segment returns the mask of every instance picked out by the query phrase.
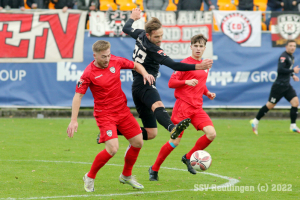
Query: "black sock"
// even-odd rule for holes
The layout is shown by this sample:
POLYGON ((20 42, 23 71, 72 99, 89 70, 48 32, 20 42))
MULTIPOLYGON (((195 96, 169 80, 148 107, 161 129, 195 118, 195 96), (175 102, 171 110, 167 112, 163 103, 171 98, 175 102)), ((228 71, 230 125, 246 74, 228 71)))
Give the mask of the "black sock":
POLYGON ((256 119, 259 120, 266 114, 269 110, 265 104, 262 108, 261 106, 261 108, 257 114, 256 119))
POLYGON ((165 109, 164 107, 159 107, 155 109, 154 114, 156 118, 159 123, 160 124, 166 128, 164 129, 166 129, 170 132, 175 126, 172 122, 169 115, 165 109))
POLYGON ((148 140, 148 136, 147 132, 144 127, 141 127, 143 138, 143 140, 148 140))
POLYGON ((294 124, 292 123, 296 123, 297 116, 298 112, 298 107, 291 107, 290 112, 291 123, 294 124))

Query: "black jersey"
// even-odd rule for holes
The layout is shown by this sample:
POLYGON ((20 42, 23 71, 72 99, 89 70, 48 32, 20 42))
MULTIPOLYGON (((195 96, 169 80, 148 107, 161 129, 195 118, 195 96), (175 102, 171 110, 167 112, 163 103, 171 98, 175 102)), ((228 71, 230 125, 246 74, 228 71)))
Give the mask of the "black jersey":
POLYGON ((294 56, 290 54, 289 55, 286 51, 284 52, 283 52, 279 58, 278 63, 278 71, 277 69, 278 74, 276 80, 275 79, 275 84, 286 85, 287 87, 290 83, 290 77, 294 75, 293 65, 294 63, 294 56))
MULTIPOLYGON (((175 62, 165 54, 163 50, 158 46, 154 44, 147 38, 145 30, 131 28, 134 21, 133 19, 129 19, 126 23, 123 28, 123 32, 128 34, 136 40, 135 48, 133 52, 133 61, 137 62, 143 65, 147 72, 152 75, 156 78, 158 74, 160 68, 159 64, 165 65, 177 71, 186 71, 195 70, 195 64, 190 64, 175 62)), ((133 87, 140 85, 144 85, 143 82, 143 76, 133 70, 133 76, 134 80, 133 87)))

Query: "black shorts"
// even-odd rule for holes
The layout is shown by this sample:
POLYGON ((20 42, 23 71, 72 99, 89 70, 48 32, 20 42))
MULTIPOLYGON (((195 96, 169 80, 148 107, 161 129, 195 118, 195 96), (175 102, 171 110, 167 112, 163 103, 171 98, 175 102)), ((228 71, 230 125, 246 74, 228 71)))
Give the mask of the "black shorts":
POLYGON ((151 85, 147 84, 143 86, 138 88, 132 88, 133 101, 134 101, 137 111, 138 112, 144 126, 144 128, 157 128, 156 118, 151 108, 154 103, 161 100, 160 96, 155 86, 156 85, 149 86, 151 85))
POLYGON ((294 97, 298 96, 297 95, 295 91, 291 85, 289 85, 287 86, 274 83, 271 89, 270 96, 269 94, 269 99, 268 101, 274 104, 277 104, 283 96, 289 103, 294 97))

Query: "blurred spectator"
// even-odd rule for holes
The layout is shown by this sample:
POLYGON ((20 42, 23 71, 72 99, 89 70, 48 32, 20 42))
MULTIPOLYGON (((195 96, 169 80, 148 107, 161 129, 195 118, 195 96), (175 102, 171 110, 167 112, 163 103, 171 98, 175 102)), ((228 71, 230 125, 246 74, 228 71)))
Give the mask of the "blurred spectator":
MULTIPOLYGON (((214 9, 218 10, 218 4, 217 6, 218 0, 211 0, 212 4, 213 6, 214 4, 214 9)), ((204 4, 204 10, 208 11, 210 8, 207 4, 204 4)))
POLYGON ((281 4, 283 8, 284 11, 298 11, 298 5, 300 2, 300 0, 283 0, 281 4))
POLYGON ((73 0, 49 0, 55 5, 55 9, 62 9, 63 12, 66 12, 68 8, 73 8, 74 5, 73 0))
MULTIPOLYGON (((89 11, 94 11, 98 11, 100 6, 99 0, 77 0, 76 3, 77 5, 77 9, 89 11)), ((88 26, 89 16, 89 12, 87 14, 85 27, 87 30, 88 26)))
MULTIPOLYGON (((200 10, 203 0, 179 0, 178 4, 177 5, 177 10, 200 10)), ((204 0, 207 5, 208 5, 211 10, 215 9, 215 7, 210 0, 204 0)))
POLYGON ((95 11, 99 10, 99 6, 100 6, 99 0, 78 0, 76 1, 77 5, 77 8, 81 10, 91 11, 95 11))
POLYGON ((33 9, 38 9, 36 8, 41 9, 46 9, 48 8, 49 0, 27 0, 26 3, 29 7, 33 9))
POLYGON ((4 9, 2 8, 7 9, 13 9, 20 8, 20 10, 24 11, 25 9, 24 4, 24 0, 0 0, 0 10, 4 9))
POLYGON ((144 11, 145 10, 161 10, 165 11, 169 3, 169 0, 143 0, 144 11))
POLYGON ((239 0, 239 2, 238 9, 244 11, 253 11, 254 3, 253 5, 253 0, 239 0))
MULTIPOLYGON (((267 7, 266 11, 282 11, 283 4, 282 0, 268 0, 267 7)), ((266 21, 267 29, 269 29, 270 20, 271 16, 270 13, 266 13, 266 21)))

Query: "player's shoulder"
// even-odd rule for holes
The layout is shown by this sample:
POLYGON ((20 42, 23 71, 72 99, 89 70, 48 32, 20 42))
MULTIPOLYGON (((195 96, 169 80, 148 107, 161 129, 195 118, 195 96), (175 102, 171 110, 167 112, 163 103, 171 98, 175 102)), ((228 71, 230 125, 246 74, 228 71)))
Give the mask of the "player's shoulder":
POLYGON ((198 64, 202 62, 202 60, 198 61, 200 60, 196 60, 190 56, 186 58, 181 61, 182 63, 193 64, 198 64))
POLYGON ((279 56, 282 57, 288 57, 288 53, 285 51, 279 56))

